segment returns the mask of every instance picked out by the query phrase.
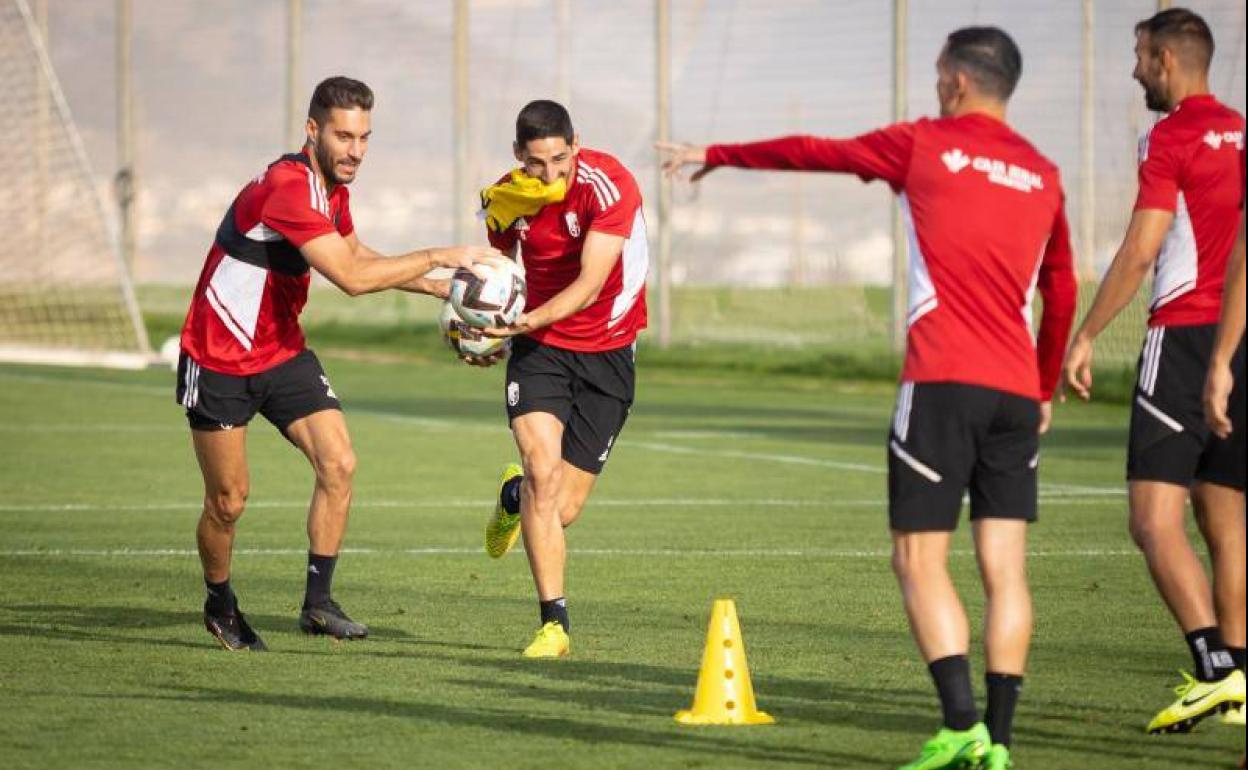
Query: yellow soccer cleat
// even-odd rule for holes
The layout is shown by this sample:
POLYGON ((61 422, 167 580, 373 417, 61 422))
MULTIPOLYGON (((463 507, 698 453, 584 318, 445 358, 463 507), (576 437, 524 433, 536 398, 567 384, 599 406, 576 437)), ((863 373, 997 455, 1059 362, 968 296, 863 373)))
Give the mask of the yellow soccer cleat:
POLYGON ((501 477, 496 498, 494 511, 485 528, 485 550, 491 558, 499 558, 505 555, 514 545, 520 533, 520 525, 521 517, 519 513, 511 514, 504 509, 501 499, 502 491, 507 482, 523 473, 522 467, 514 462, 506 466, 501 477))
POLYGON ((1222 679, 1212 682, 1200 682, 1185 672, 1180 672, 1186 681, 1174 689, 1179 698, 1155 716, 1146 728, 1150 734, 1190 732, 1202 719, 1237 706, 1243 706, 1245 699, 1245 678, 1242 671, 1236 670, 1222 679))
POLYGON ((538 631, 533 641, 523 652, 523 656, 527 658, 548 659, 560 658, 568 655, 570 651, 570 638, 558 621, 551 621, 544 624, 538 631))
POLYGON ((1240 728, 1241 730, 1245 728, 1245 706, 1241 705, 1239 706, 1234 706, 1223 712, 1220 720, 1222 724, 1240 728))

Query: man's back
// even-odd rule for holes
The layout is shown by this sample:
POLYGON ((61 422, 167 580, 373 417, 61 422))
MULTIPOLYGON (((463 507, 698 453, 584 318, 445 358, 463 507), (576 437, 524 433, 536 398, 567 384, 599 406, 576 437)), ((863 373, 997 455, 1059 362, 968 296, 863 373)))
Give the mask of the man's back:
POLYGON ((1056 167, 1006 124, 987 115, 974 113, 957 117, 901 123, 848 140, 793 137, 744 145, 714 145, 707 149, 707 164, 852 172, 864 180, 882 179, 900 194, 910 251, 909 333, 903 379, 918 382, 955 382, 983 386, 1027 397, 1049 399, 1054 388, 1076 295, 1062 189, 1056 167), (1036 287, 1051 290, 1038 345, 1032 342, 1030 301, 1036 287))

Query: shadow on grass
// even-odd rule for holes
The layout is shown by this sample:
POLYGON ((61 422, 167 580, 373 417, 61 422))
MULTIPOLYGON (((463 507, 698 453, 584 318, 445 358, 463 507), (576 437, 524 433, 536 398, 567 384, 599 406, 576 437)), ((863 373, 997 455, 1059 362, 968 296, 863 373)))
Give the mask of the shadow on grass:
POLYGON ((87 694, 88 698, 169 701, 208 705, 220 705, 233 709, 246 705, 307 711, 318 711, 419 720, 426 723, 476 727, 509 735, 524 734, 594 746, 613 744, 680 751, 696 755, 748 760, 753 763, 780 762, 815 766, 848 767, 878 766, 878 759, 872 755, 774 744, 775 739, 792 736, 766 728, 750 731, 748 740, 732 738, 724 731, 713 728, 690 731, 679 727, 665 718, 661 725, 605 724, 589 720, 495 707, 468 708, 444 702, 431 703, 389 699, 336 696, 310 699, 303 693, 259 693, 227 688, 179 687, 149 695, 87 694))

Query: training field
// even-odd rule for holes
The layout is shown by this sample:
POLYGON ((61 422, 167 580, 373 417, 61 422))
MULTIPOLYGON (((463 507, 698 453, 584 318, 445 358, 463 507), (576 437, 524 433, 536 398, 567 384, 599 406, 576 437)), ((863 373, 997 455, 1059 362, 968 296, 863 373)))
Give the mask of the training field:
MULTIPOLYGON (((501 370, 478 372, 440 357, 399 361, 322 354, 334 386, 347 407, 360 462, 353 519, 336 580, 337 598, 375 633, 368 641, 344 644, 300 635, 294 623, 303 589, 304 507, 312 483, 304 461, 262 420, 251 428, 252 499, 240 529, 233 581, 270 654, 226 654, 201 626, 202 583, 193 544, 200 482, 168 371, 130 373, 0 366, 0 764, 6 768, 254 767, 603 768, 893 767, 912 758, 939 722, 936 696, 908 634, 888 561, 883 441, 891 409, 891 386, 646 367, 643 351, 634 413, 584 517, 570 532, 569 598, 574 654, 562 662, 526 662, 517 653, 538 625, 536 605, 522 552, 493 563, 482 552, 481 535, 500 466, 514 455, 501 411, 501 370), (712 598, 736 598, 760 707, 779 719, 771 727, 686 729, 670 717, 691 702, 712 598)), ((1121 471, 1126 412, 1120 404, 1062 407, 1042 459, 1041 523, 1033 529, 1031 571, 1038 621, 1031 666, 1016 722, 1016 763, 1023 768, 1230 768, 1244 749, 1244 734, 1209 719, 1192 735, 1151 738, 1142 727, 1168 701, 1188 654, 1126 533, 1121 471)), ((952 565, 977 626, 983 607, 965 524, 952 565)))

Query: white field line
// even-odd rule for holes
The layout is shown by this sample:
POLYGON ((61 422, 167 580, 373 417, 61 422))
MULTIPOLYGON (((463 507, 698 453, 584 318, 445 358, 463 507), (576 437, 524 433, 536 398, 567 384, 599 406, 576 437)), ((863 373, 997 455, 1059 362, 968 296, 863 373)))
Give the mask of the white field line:
MULTIPOLYGON (((888 559, 892 552, 882 549, 717 549, 616 549, 570 548, 569 552, 578 556, 687 558, 691 557, 845 559, 888 559)), ((26 558, 45 557, 156 558, 188 558, 197 556, 197 550, 188 548, 50 549, 0 549, 0 557, 26 558)), ((421 547, 400 549, 343 548, 341 554, 369 556, 440 556, 481 555, 482 547, 421 547)), ((1029 551, 1027 556, 1038 558, 1102 558, 1138 556, 1137 549, 1048 549, 1029 551)), ((234 550, 236 556, 306 556, 306 548, 245 548, 234 550)), ((950 550, 951 555, 962 557, 975 555, 971 549, 950 550)))
MULTIPOLYGON (((661 453, 744 460, 806 466, 875 474, 885 474, 887 469, 882 465, 849 462, 799 455, 712 449, 659 442, 623 439, 616 444, 661 453)), ((470 430, 491 433, 508 433, 510 429, 500 424, 488 424, 471 421, 408 415, 364 408, 353 408, 348 405, 347 413, 368 416, 388 421, 421 426, 430 429, 470 430)), ((89 384, 147 393, 172 394, 172 388, 166 389, 91 380, 78 380, 70 381, 32 375, 0 373, 0 378, 18 379, 53 384, 89 384)), ((1122 496, 1126 494, 1125 486, 1107 487, 1041 483, 1040 489, 1057 494, 1122 496)), ((658 431, 651 435, 662 435, 664 431, 658 431)))

